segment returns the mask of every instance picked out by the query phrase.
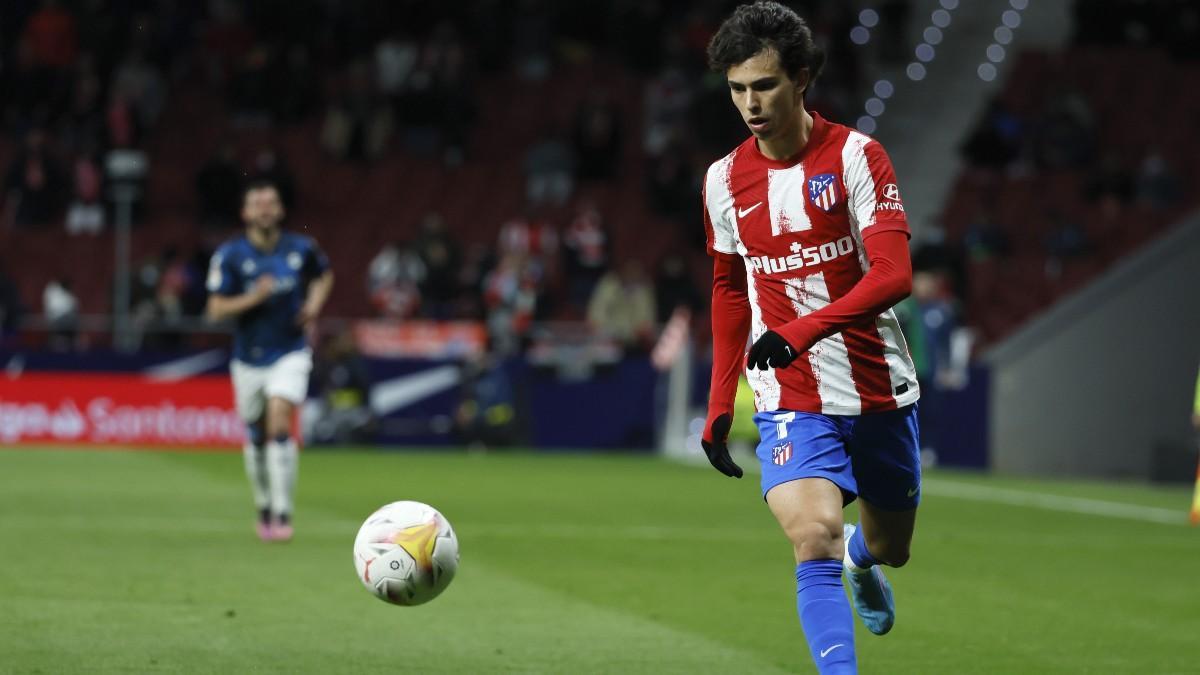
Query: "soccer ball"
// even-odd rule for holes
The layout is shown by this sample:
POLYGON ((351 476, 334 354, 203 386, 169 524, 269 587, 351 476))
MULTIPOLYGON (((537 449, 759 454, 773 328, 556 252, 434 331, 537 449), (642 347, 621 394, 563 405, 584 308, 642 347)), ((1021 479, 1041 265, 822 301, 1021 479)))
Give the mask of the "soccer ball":
POLYGON ((448 520, 432 506, 414 501, 399 501, 383 506, 368 517, 358 531, 354 545, 354 562, 359 579, 372 594, 389 603, 408 606, 422 604, 431 600, 444 591, 454 577, 459 561, 458 540, 448 520))

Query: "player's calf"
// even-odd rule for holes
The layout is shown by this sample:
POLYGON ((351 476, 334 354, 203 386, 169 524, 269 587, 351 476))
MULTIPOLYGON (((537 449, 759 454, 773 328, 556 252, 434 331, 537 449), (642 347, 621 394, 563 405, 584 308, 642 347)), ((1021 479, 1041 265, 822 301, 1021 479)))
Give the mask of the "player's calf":
POLYGON ((293 532, 291 518, 293 511, 293 496, 298 464, 298 449, 294 440, 286 433, 276 433, 266 445, 266 462, 270 492, 270 503, 272 539, 278 541, 286 541, 291 539, 293 532))
POLYGON ((851 592, 854 608, 868 630, 877 635, 883 635, 890 631, 895 621, 895 604, 892 589, 880 567, 882 561, 873 555, 864 538, 860 528, 847 524, 844 533, 846 544, 845 558, 843 562, 846 572, 847 585, 851 592))

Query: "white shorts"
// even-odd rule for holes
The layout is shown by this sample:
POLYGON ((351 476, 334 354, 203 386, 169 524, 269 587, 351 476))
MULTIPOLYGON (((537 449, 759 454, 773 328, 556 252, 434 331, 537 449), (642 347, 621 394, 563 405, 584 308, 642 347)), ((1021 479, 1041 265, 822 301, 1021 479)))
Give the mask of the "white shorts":
POLYGON ((272 397, 278 397, 297 405, 303 402, 307 393, 309 378, 313 365, 312 352, 308 348, 286 354, 268 366, 253 366, 233 359, 230 366, 238 415, 249 425, 263 417, 267 400, 272 397))

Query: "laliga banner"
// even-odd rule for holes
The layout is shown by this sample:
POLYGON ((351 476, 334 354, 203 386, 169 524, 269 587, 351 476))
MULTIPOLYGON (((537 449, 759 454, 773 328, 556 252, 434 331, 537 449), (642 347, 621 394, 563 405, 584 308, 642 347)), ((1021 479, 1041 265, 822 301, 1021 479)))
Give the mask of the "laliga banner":
POLYGON ((45 373, 24 373, 16 378, 0 377, 0 444, 34 443, 169 446, 225 446, 231 450, 240 449, 244 435, 244 427, 235 410, 231 383, 227 376, 203 375, 175 381, 156 380, 142 375, 105 373, 45 373))

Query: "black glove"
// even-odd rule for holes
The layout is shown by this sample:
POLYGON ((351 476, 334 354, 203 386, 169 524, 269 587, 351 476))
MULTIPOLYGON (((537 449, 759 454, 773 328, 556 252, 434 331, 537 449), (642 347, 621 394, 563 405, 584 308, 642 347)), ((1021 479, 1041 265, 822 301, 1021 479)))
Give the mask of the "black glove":
POLYGON ((727 445, 727 437, 731 427, 732 419, 730 415, 726 413, 718 416, 712 421, 709 431, 712 441, 706 440, 702 435, 701 444, 711 464, 720 472, 730 477, 739 478, 743 477, 743 470, 731 459, 727 445))
POLYGON ((798 354, 778 333, 769 330, 760 337, 750 348, 747 359, 747 367, 753 369, 766 370, 770 367, 781 369, 786 367, 797 358, 798 354))

